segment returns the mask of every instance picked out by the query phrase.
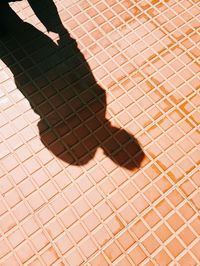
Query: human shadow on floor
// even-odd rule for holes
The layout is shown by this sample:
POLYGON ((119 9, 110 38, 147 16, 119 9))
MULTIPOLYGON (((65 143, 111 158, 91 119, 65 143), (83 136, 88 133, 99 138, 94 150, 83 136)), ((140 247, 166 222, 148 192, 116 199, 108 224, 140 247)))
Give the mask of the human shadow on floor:
POLYGON ((106 96, 105 92, 98 84, 94 77, 90 68, 83 55, 78 48, 75 40, 71 38, 68 32, 64 27, 60 19, 55 5, 52 0, 47 0, 39 1, 29 0, 29 3, 37 16, 49 32, 50 31, 59 34, 59 40, 57 44, 52 41, 47 35, 40 31, 30 24, 25 22, 12 10, 8 4, 3 4, 0 8, 0 20, 2 32, 0 39, 0 58, 9 68, 13 73, 17 87, 28 100, 32 108, 41 117, 38 126, 41 141, 46 147, 50 151, 59 158, 70 164, 79 165, 83 165, 89 162, 94 156, 98 147, 102 148, 105 154, 117 164, 128 169, 132 169, 139 167, 144 157, 144 153, 141 148, 137 140, 133 136, 123 129, 112 126, 110 122, 105 118, 106 108, 106 96))

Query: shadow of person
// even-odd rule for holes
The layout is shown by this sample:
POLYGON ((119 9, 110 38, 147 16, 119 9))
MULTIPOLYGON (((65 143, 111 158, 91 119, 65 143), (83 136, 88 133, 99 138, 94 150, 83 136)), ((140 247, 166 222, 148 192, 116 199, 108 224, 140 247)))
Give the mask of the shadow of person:
POLYGON ((144 154, 139 144, 135 138, 125 130, 112 126, 110 122, 105 118, 106 106, 106 95, 104 90, 98 85, 86 60, 78 48, 75 40, 71 38, 69 34, 62 24, 55 5, 52 0, 35 1, 29 0, 29 3, 37 16, 46 28, 46 30, 59 34, 59 40, 57 44, 52 41, 49 37, 30 24, 25 22, 12 10, 8 4, 3 4, 0 8, 1 16, 0 23, 4 33, 0 40, 1 48, 0 57, 13 73, 17 87, 28 100, 32 108, 41 117, 38 126, 41 141, 46 147, 50 151, 59 158, 70 164, 79 165, 83 165, 89 162, 94 156, 98 147, 102 148, 106 156, 107 156, 117 164, 128 169, 132 169, 139 167, 144 157, 144 154))

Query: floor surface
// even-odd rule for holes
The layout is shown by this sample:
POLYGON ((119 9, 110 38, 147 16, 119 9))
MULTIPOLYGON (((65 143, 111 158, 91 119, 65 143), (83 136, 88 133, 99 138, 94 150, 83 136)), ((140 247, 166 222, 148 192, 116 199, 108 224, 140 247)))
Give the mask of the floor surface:
POLYGON ((199 128, 200 120, 199 108, 200 104, 199 76, 200 40, 199 30, 200 20, 200 6, 198 0, 153 0, 120 1, 108 0, 56 0, 57 12, 54 6, 35 7, 35 14, 26 1, 11 3, 12 7, 22 20, 11 13, 8 27, 13 32, 0 38, 0 219, 0 266, 29 265, 92 265, 96 266, 113 265, 117 266, 140 265, 178 265, 185 266, 200 265, 200 222, 199 218, 200 200, 199 186, 200 140, 199 128))

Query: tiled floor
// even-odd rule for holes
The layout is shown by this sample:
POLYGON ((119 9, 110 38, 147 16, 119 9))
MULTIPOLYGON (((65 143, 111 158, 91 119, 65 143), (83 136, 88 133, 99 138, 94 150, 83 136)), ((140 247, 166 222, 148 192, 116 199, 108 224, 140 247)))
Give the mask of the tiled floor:
POLYGON ((200 6, 198 0, 153 0, 120 1, 108 0, 55 0, 62 23, 68 32, 64 30, 53 5, 49 7, 35 6, 35 12, 40 20, 36 16, 26 1, 10 4, 19 16, 34 27, 24 23, 15 17, 14 13, 7 17, 11 33, 0 38, 0 213, 0 266, 29 265, 92 265, 96 266, 113 265, 119 266, 136 265, 178 265, 185 266, 200 265, 200 222, 198 212, 200 208, 200 199, 199 188, 200 183, 199 164, 200 160, 199 109, 200 105, 199 76, 200 36, 198 31, 200 22, 200 6), (50 30, 49 34, 44 26, 50 30))

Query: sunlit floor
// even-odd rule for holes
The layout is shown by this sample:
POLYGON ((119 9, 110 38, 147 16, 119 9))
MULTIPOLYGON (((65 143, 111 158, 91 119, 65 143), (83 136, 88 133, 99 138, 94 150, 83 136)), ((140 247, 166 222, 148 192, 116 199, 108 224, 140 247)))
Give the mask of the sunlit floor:
POLYGON ((55 0, 59 16, 51 15, 51 8, 45 10, 46 17, 42 20, 43 13, 34 12, 26 1, 11 3, 12 8, 25 21, 34 26, 19 22, 16 26, 15 34, 7 34, 0 38, 0 218, 0 266, 29 265, 92 265, 96 266, 113 265, 123 266, 132 265, 178 265, 185 266, 200 265, 200 222, 199 218, 200 200, 199 188, 200 182, 199 164, 200 160, 199 109, 200 105, 199 76, 200 37, 199 33, 200 17, 200 6, 198 0, 153 0, 122 1, 104 0, 55 0), (62 40, 59 41, 62 25, 58 26, 59 17, 68 32, 62 31, 62 40), (78 47, 73 43, 73 39, 77 42, 78 47), (45 28, 49 24, 49 32, 45 28))

